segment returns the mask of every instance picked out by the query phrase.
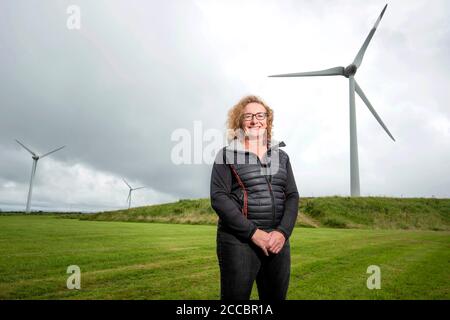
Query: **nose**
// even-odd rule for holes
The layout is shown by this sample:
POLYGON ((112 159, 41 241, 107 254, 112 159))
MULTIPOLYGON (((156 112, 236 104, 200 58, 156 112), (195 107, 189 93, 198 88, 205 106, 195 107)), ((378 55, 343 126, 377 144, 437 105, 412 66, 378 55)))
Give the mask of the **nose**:
POLYGON ((253 115, 252 120, 250 122, 251 125, 255 125, 255 124, 259 123, 259 120, 256 119, 256 115, 253 115))

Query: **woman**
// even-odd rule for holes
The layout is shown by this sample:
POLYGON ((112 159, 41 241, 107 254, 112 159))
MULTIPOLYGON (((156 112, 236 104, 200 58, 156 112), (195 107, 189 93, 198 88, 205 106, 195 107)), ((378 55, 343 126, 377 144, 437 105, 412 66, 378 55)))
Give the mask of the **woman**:
POLYGON ((217 233, 217 250, 221 279, 221 300, 249 300, 255 279, 256 281, 260 300, 282 300, 286 298, 290 274, 290 248, 289 239, 296 221, 298 211, 299 197, 288 155, 279 148, 285 146, 284 142, 277 143, 272 138, 273 111, 257 96, 245 96, 228 113, 228 127, 230 134, 230 144, 219 152, 213 166, 211 180, 211 204, 219 217, 217 233))

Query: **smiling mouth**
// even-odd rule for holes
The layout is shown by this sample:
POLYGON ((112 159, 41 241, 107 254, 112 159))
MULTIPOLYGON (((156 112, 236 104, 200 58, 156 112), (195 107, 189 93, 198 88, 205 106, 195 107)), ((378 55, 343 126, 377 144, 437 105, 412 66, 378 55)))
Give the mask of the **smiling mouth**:
POLYGON ((247 130, 248 134, 252 135, 253 136, 259 136, 263 134, 264 134, 264 129, 261 127, 248 127, 247 130))

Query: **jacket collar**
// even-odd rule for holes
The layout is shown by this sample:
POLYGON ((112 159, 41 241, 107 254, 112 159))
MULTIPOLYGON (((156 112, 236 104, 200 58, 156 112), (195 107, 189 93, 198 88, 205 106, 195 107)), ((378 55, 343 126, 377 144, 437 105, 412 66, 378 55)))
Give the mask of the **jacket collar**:
MULTIPOLYGON (((244 153, 249 151, 247 150, 246 150, 244 145, 240 139, 236 138, 235 138, 228 144, 230 145, 226 146, 226 150, 231 151, 242 152, 244 153)), ((268 143, 269 144, 268 151, 276 150, 280 148, 281 147, 285 147, 286 145, 283 141, 279 141, 274 139, 270 139, 268 143)))

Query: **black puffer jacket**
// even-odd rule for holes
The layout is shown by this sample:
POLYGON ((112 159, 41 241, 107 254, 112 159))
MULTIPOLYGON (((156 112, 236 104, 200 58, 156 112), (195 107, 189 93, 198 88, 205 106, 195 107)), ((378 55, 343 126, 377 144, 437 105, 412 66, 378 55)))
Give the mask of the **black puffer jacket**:
POLYGON ((298 214, 299 197, 288 154, 279 148, 285 146, 284 142, 278 143, 273 141, 264 157, 260 160, 257 155, 244 149, 241 143, 236 138, 230 145, 222 149, 217 155, 213 167, 211 179, 211 204, 219 217, 218 229, 232 234, 245 241, 252 237, 257 228, 267 231, 277 230, 283 233, 287 240, 291 234, 298 214))

